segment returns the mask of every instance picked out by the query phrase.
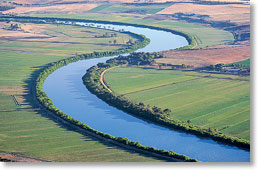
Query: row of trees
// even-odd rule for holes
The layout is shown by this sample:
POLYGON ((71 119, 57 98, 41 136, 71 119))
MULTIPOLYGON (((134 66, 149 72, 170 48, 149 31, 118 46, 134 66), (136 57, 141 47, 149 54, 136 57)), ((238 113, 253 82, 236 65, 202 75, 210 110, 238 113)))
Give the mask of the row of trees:
MULTIPOLYGON (((127 53, 138 48, 143 47, 149 43, 149 40, 145 38, 141 44, 134 45, 118 51, 114 51, 96 52, 91 53, 73 57, 53 63, 40 74, 36 82, 36 92, 38 100, 46 107, 53 110, 58 115, 62 116, 62 113, 54 109, 55 107, 51 104, 52 102, 42 90, 42 86, 43 82, 48 75, 58 68, 67 64, 71 62, 89 58, 100 57, 107 55, 113 55, 121 53, 127 53)), ((171 32, 178 35, 184 36, 190 45, 178 49, 191 49, 196 46, 196 42, 193 36, 189 35, 189 34, 169 29, 159 28, 159 27, 143 25, 139 24, 133 24, 118 22, 114 22, 93 20, 77 19, 55 18, 38 17, 18 16, 12 17, 14 16, 2 16, 1 20, 16 20, 26 22, 30 22, 41 23, 57 21, 58 20, 70 22, 92 22, 106 24, 118 24, 134 26, 166 31, 171 32), (44 20, 44 22, 41 21, 44 20)), ((210 132, 213 130, 204 129, 200 130, 199 128, 190 125, 185 126, 185 124, 180 121, 172 120, 167 122, 161 119, 166 117, 163 114, 161 118, 155 118, 154 122, 156 120, 165 126, 177 128, 195 133, 197 135, 205 136, 209 136, 216 140, 221 140, 225 142, 244 147, 250 148, 250 143, 244 139, 234 138, 229 137, 217 132, 213 134, 210 132)), ((94 83, 91 79, 92 87, 92 92, 98 95, 98 93, 103 91, 101 86, 98 82, 94 83)), ((97 74, 102 70, 99 71, 98 67, 94 66, 91 70, 96 70, 97 74)), ((98 77, 95 81, 99 81, 98 77)), ((123 64, 127 63, 125 60, 123 64)), ((105 65, 110 66, 111 64, 105 65)))
MULTIPOLYGON (((192 159, 184 155, 181 155, 171 151, 162 150, 151 147, 141 145, 139 142, 135 142, 131 141, 124 137, 115 137, 111 135, 103 133, 93 129, 87 125, 75 119, 56 108, 51 100, 43 90, 43 85, 44 81, 47 77, 49 75, 54 71, 59 68, 69 63, 77 61, 83 59, 87 59, 106 56, 109 55, 113 55, 127 52, 132 51, 136 48, 141 48, 145 46, 149 43, 149 40, 145 37, 141 35, 137 35, 143 38, 140 44, 134 45, 129 48, 121 50, 114 51, 96 52, 80 55, 75 56, 65 59, 59 61, 54 63, 50 63, 49 66, 44 69, 39 75, 36 80, 36 96, 38 101, 45 107, 56 115, 67 121, 88 131, 95 134, 105 138, 110 139, 125 145, 131 146, 140 150, 142 150, 155 153, 156 154, 167 157, 168 159, 173 158, 184 161, 191 162, 196 162, 196 159, 192 159)), ((105 63, 103 63, 93 67, 92 66, 91 70, 96 72, 95 68, 96 69, 100 69, 102 67, 107 68, 111 66, 105 63)))
POLYGON ((105 32, 105 34, 101 35, 95 35, 95 38, 106 38, 117 37, 117 33, 113 33, 105 32))
POLYGON ((133 102, 124 97, 113 92, 111 93, 104 87, 102 85, 100 81, 100 74, 106 69, 114 66, 126 64, 135 64, 138 62, 141 64, 146 64, 150 63, 155 58, 160 57, 159 53, 133 53, 128 56, 120 56, 116 58, 108 60, 106 63, 101 63, 88 69, 86 74, 83 77, 83 81, 86 86, 90 91, 109 104, 128 113, 133 115, 156 123, 170 128, 182 130, 196 135, 201 136, 209 137, 215 140, 245 148, 250 148, 250 142, 244 139, 233 137, 227 136, 216 130, 209 128, 207 129, 198 127, 193 125, 190 121, 186 122, 168 118, 167 115, 171 113, 171 109, 163 109, 156 107, 151 107, 141 102, 139 103, 133 102))

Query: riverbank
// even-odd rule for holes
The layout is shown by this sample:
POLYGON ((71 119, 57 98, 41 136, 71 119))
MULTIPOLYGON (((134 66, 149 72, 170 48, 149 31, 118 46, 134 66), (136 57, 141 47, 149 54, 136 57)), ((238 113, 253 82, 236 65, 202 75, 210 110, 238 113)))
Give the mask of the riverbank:
MULTIPOLYGON (((229 136, 213 130, 201 128, 192 124, 177 120, 171 120, 165 115, 161 112, 155 112, 150 109, 152 108, 147 108, 144 104, 142 105, 137 104, 111 91, 104 83, 101 79, 104 72, 119 65, 125 64, 126 58, 119 59, 119 57, 109 61, 105 64, 91 67, 83 77, 84 84, 91 92, 107 103, 117 108, 135 116, 155 123, 172 129, 176 129, 184 131, 198 136, 207 137, 212 139, 218 141, 240 147, 241 148, 250 149, 250 144, 247 140, 229 136), (99 85, 103 85, 104 87, 99 87, 99 85)), ((126 63, 130 63, 130 58, 127 58, 128 62, 126 63)), ((135 59, 139 56, 135 55, 135 59)), ((140 62, 140 59, 137 60, 140 62)))
MULTIPOLYGON (((79 121, 69 116, 55 107, 52 102, 47 95, 43 92, 42 88, 44 80, 46 79, 48 75, 52 73, 55 70, 69 63, 77 61, 84 59, 96 58, 97 57, 99 58, 104 56, 108 56, 125 53, 135 50, 136 48, 128 50, 129 49, 113 52, 104 52, 98 53, 98 52, 71 57, 66 59, 62 60, 50 65, 40 73, 36 81, 36 96, 38 101, 51 112, 60 117, 64 120, 89 131, 99 136, 107 138, 127 146, 131 146, 142 151, 148 151, 155 154, 159 154, 160 155, 169 157, 173 159, 175 158, 184 161, 188 161, 193 162, 197 161, 186 156, 177 154, 177 153, 170 151, 161 150, 151 147, 143 146, 139 143, 130 141, 126 138, 119 137, 115 137, 108 134, 103 133, 93 129, 79 121)), ((149 43, 148 39, 142 35, 143 39, 143 40, 137 47, 137 48, 141 48, 145 46, 149 43)))
MULTIPOLYGON (((102 35, 108 32, 114 33, 117 31, 108 31, 103 29, 66 25, 25 23, 20 26, 32 27, 36 33, 41 32, 55 36, 55 41, 64 40, 68 42, 72 39, 80 37, 87 42, 94 41, 94 44, 70 44, 64 47, 59 43, 49 41, 46 48, 33 37, 26 37, 28 33, 20 33, 25 35, 23 46, 17 48, 16 40, 21 38, 17 34, 18 31, 7 31, 17 39, 1 40, 8 42, 9 48, 5 47, 1 47, 1 53, 0 57, 1 61, 0 97, 1 101, 0 111, 1 121, 0 141, 1 151, 10 152, 23 152, 23 156, 33 157, 56 162, 77 162, 110 161, 124 162, 128 161, 139 162, 162 162, 163 160, 125 149, 112 144, 96 139, 89 135, 83 135, 74 130, 62 126, 53 120, 49 118, 47 113, 40 108, 33 99, 32 92, 32 87, 36 87, 33 83, 38 75, 46 66, 46 64, 52 63, 77 53, 79 54, 97 51, 101 51, 101 48, 107 50, 118 50, 121 46, 112 44, 110 47, 107 41, 115 38, 95 38, 94 35, 102 35), (26 51, 26 42, 31 40, 36 42, 30 42, 32 51, 37 53, 18 52, 9 52, 7 48, 18 50, 22 49, 26 51), (17 106, 11 96, 14 95, 19 104, 17 106), (108 44, 102 44, 96 45, 99 41, 108 44), (46 28, 48 31, 42 30, 37 28, 46 28), (82 52, 78 51, 80 47, 83 47, 82 52), (90 39, 83 38, 89 35, 90 39), (59 49, 54 47, 60 46, 59 49)), ((126 33, 117 33, 116 39, 119 44, 123 38, 124 42, 129 40, 126 33)), ((11 25, 12 21, 6 25, 11 25)), ((78 43, 81 40, 77 39, 78 43)), ((134 36, 132 39, 135 40, 134 36)))
MULTIPOLYGON (((103 133, 93 129, 87 125, 69 116, 55 107, 50 99, 42 89, 42 86, 44 81, 47 77, 50 74, 55 70, 69 63, 70 62, 78 61, 78 58, 74 57, 75 58, 71 58, 66 62, 67 58, 66 60, 62 60, 53 64, 49 66, 40 73, 36 81, 36 97, 37 99, 46 109, 54 114, 66 122, 68 122, 95 135, 114 141, 127 147, 127 146, 132 147, 138 150, 145 151, 147 151, 151 153, 157 154, 161 156, 169 157, 173 159, 177 159, 180 161, 192 162, 196 162, 197 160, 196 159, 192 159, 184 155, 181 155, 176 153, 172 151, 160 150, 153 147, 149 147, 141 145, 139 142, 135 142, 131 141, 126 138, 122 137, 115 137, 111 135, 103 133)), ((90 54, 86 54, 85 56, 84 54, 85 59, 89 59, 94 57, 90 54)), ((96 56, 99 57, 103 57, 100 55, 96 56)))
MULTIPOLYGON (((89 68, 93 65, 103 66, 107 65, 104 62, 109 59, 112 61, 111 57, 107 57, 100 59, 95 59, 82 61, 70 64, 54 72, 53 75, 49 76, 44 83, 44 90, 48 95, 56 106, 64 112, 71 115, 71 117, 89 125, 93 128, 104 133, 108 133, 114 136, 122 136, 134 141, 138 141, 144 145, 151 146, 161 149, 170 150, 174 150, 179 153, 205 161, 248 161, 249 153, 248 151, 241 150, 237 148, 217 143, 209 139, 198 137, 174 130, 170 130, 164 127, 156 126, 138 118, 138 119, 127 114, 108 105, 89 92, 81 82, 81 76, 85 75, 85 70, 89 68), (201 147, 206 147, 206 154, 197 150, 201 147), (234 153, 240 153, 242 158, 235 158, 234 153), (62 85, 62 86, 55 90, 56 85, 62 85), (166 138, 166 141, 157 142, 157 140, 162 140, 166 138), (208 156, 215 153, 215 157, 210 157, 208 156), (126 128, 126 130, 118 130, 122 127, 126 128), (197 147, 195 148, 189 149, 194 145, 197 147), (147 133, 144 131, 150 131, 147 133), (156 133, 155 135, 150 133, 156 133), (182 145, 184 148, 182 151, 182 145), (65 94, 65 96, 60 96, 65 94)), ((155 52, 166 48, 167 41, 160 42, 156 34, 161 35, 167 34, 164 32, 156 31, 148 32, 148 29, 141 29, 141 31, 135 32, 143 34, 146 32, 151 40, 151 45, 143 49, 147 53, 153 51, 155 46, 155 52)), ((172 35, 164 37, 175 42, 176 42, 172 35)), ((173 48, 170 44, 170 49, 173 48)))
MULTIPOLYGON (((68 62, 72 62, 69 60, 68 60, 66 61, 61 62, 66 64, 63 65, 70 63, 68 62)), ((121 139, 121 141, 125 141, 126 143, 126 140, 125 139, 121 139)), ((80 59, 85 59, 83 57, 80 59)), ((50 102, 45 102, 47 104, 50 102)), ((78 59, 80 58, 79 56, 78 59)), ((55 65, 54 63, 53 65, 55 65)), ((96 54, 95 53, 95 55, 96 55, 96 54)), ((102 53, 102 55, 103 55, 103 54, 102 53)), ((172 150, 173 150, 173 149, 172 148, 172 150)))

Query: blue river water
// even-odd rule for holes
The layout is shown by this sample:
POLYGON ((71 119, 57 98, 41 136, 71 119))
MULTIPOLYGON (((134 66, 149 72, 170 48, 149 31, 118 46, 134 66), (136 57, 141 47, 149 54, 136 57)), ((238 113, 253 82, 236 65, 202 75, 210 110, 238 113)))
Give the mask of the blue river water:
MULTIPOLYGON (((43 89, 53 102, 56 107, 72 117, 88 125, 92 128, 102 132, 110 134, 114 136, 126 137, 130 140, 140 142, 142 145, 155 147, 159 149, 171 150, 178 153, 206 162, 250 162, 250 152, 246 150, 216 142, 208 138, 197 137, 197 136, 159 126, 134 117, 107 104, 89 92, 82 82, 82 77, 90 67, 114 57, 103 57, 75 62, 58 69, 48 76, 43 85, 43 89)), ((136 33, 143 34, 151 40, 150 44, 144 48, 136 51, 141 52, 148 52, 161 51, 178 48, 188 44, 185 38, 165 31, 130 26, 104 25, 101 24, 102 27, 118 30, 122 29, 136 33)), ((76 24, 88 26, 90 23, 78 23, 76 24)), ((92 27, 94 27, 100 24, 93 24, 92 27)))

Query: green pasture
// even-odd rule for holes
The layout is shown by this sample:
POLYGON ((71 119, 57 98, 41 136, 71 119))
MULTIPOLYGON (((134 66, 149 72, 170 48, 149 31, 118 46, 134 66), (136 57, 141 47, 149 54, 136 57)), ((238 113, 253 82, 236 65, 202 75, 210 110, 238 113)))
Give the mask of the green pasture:
MULTIPOLYGON (((245 60, 233 63, 230 63, 233 64, 242 65, 244 67, 250 68, 250 59, 247 59, 245 60)), ((229 65, 230 65, 231 64, 229 64, 229 65)))
POLYGON ((170 6, 172 4, 170 3, 166 3, 164 4, 157 4, 153 5, 149 4, 150 5, 131 4, 107 5, 101 5, 88 11, 89 12, 107 13, 132 13, 149 14, 154 14, 170 6))
POLYGON ((69 129, 64 128, 45 116, 41 116, 43 112, 38 111, 30 112, 25 110, 23 111, 6 112, 4 113, 0 112, 1 117, 0 122, 0 151, 13 152, 32 157, 35 157, 52 161, 78 161, 76 162, 85 161, 158 161, 156 159, 123 149, 106 142, 101 141, 90 136, 86 136, 69 129))
POLYGON ((198 44, 196 48, 202 48, 219 45, 224 45, 230 43, 234 40, 233 34, 227 31, 214 28, 197 24, 182 22, 177 21, 169 19, 160 20, 156 20, 155 18, 150 17, 146 17, 146 15, 137 14, 115 13, 110 13, 108 15, 101 13, 93 12, 89 12, 84 14, 31 14, 31 16, 40 17, 45 17, 68 18, 74 18, 81 19, 109 21, 114 22, 119 22, 135 24, 139 24, 171 29, 184 32, 189 34, 193 36, 197 43, 198 44))
MULTIPOLYGON (((55 36, 56 41, 77 41, 77 44, 68 44, 64 47, 65 43, 60 43, 61 47, 57 47, 57 43, 32 42, 16 40, 6 42, 1 44, 0 49, 0 142, 0 151, 13 152, 28 156, 34 157, 46 160, 57 161, 149 161, 161 161, 152 157, 123 149, 114 145, 86 135, 81 134, 73 130, 64 127, 55 122, 46 115, 43 111, 39 110, 32 97, 31 90, 33 86, 32 83, 39 71, 45 64, 57 61, 79 52, 88 52, 111 49, 115 50, 122 47, 121 45, 116 46, 104 45, 99 45, 93 42, 105 42, 103 38, 94 38, 93 36, 97 34, 102 35, 106 30, 87 28, 83 28, 71 26, 57 26, 49 25, 47 31, 49 35, 55 36), (20 105, 16 105, 12 96, 13 95, 22 99, 17 99, 20 105), (90 42, 93 44, 79 44, 90 42), (79 37, 91 37, 89 38, 77 38, 79 37)), ((118 33, 117 39, 121 40, 131 39, 135 39, 125 34, 118 33)))
POLYGON ((243 77, 234 75, 212 74, 204 73, 169 70, 164 70, 124 67, 119 67, 110 70, 106 73, 104 78, 109 87, 116 93, 124 96, 135 102, 142 102, 151 106, 156 106, 164 109, 169 108, 173 112, 168 116, 172 119, 176 119, 184 121, 188 121, 200 127, 217 129, 225 134, 242 138, 249 139, 250 135, 250 126, 249 122, 250 118, 250 84, 249 77, 243 77))
MULTIPOLYGON (((127 47, 126 43, 129 39, 136 40, 134 37, 122 33, 106 30, 94 28, 88 28, 75 26, 63 25, 47 25, 47 29, 46 27, 43 33, 52 39, 46 40, 42 38, 30 39, 18 39, 18 40, 2 42, 0 47, 0 51, 2 50, 6 52, 22 52, 26 54, 33 54, 48 55, 61 56, 72 55, 76 53, 80 54, 89 52, 98 51, 112 50, 127 47), (117 37, 111 37, 105 38, 100 36, 106 33, 110 34, 113 33, 117 33, 117 37), (115 39, 117 42, 114 46, 113 42, 115 39), (97 38, 94 37, 97 36, 97 38)), ((40 26, 46 26, 45 24, 40 26)))

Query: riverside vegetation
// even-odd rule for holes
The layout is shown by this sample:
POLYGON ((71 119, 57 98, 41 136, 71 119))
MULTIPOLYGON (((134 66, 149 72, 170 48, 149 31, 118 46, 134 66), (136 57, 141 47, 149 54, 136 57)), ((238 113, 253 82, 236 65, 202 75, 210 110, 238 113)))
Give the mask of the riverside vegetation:
POLYGON ((131 55, 124 57, 125 56, 120 56, 116 58, 108 60, 106 63, 100 63, 96 66, 91 67, 83 77, 83 81, 86 86, 91 92, 95 94, 100 98, 111 105, 116 107, 138 117, 149 120, 156 123, 170 128, 182 130, 199 136, 209 137, 215 140, 234 145, 240 147, 250 149, 250 142, 244 139, 229 136, 225 135, 219 131, 211 129, 212 128, 207 129, 196 126, 191 123, 189 123, 174 119, 170 119, 167 115, 171 113, 171 109, 162 109, 155 106, 151 107, 141 102, 137 103, 131 101, 125 97, 117 94, 108 90, 101 84, 100 79, 100 74, 105 70, 111 67, 122 65, 150 65, 155 59, 163 57, 158 53, 132 53, 131 55))
MULTIPOLYGON (((99 135, 108 139, 111 139, 123 144, 136 147, 142 150, 146 150, 149 151, 166 156, 186 161, 193 162, 197 161, 197 160, 189 158, 189 157, 182 155, 180 155, 172 151, 160 150, 153 147, 142 146, 139 142, 135 142, 131 141, 126 138, 122 137, 115 137, 108 134, 103 133, 93 129, 87 125, 77 120, 72 118, 68 115, 61 111, 53 105, 52 101, 49 98, 42 90, 43 83, 47 76, 53 72, 55 70, 69 63, 80 60, 84 59, 88 59, 96 57, 101 57, 105 55, 103 54, 110 54, 107 52, 105 53, 96 53, 86 54, 74 57, 54 63, 52 64, 48 67, 42 72, 41 73, 37 79, 36 84, 36 94, 37 98, 41 104, 45 106, 48 110, 54 113, 62 118, 67 121, 71 122, 71 123, 89 131, 95 134, 99 135)), ((119 51, 115 52, 114 50, 111 54, 115 54, 120 52, 119 51)))
POLYGON ((80 60, 106 56, 116 55, 118 54, 127 53, 145 46, 149 43, 149 39, 142 35, 137 36, 142 37, 140 43, 136 44, 133 45, 129 48, 124 49, 115 51, 97 52, 85 54, 75 56, 52 63, 41 72, 37 78, 36 83, 36 96, 39 102, 50 111, 65 120, 68 121, 73 124, 89 131, 93 133, 101 136, 118 142, 127 145, 132 146, 141 150, 145 150, 151 152, 169 157, 174 158, 188 162, 194 162, 198 161, 196 159, 192 159, 184 155, 181 155, 176 153, 172 151, 169 151, 157 149, 153 147, 149 147, 141 145, 139 142, 135 142, 131 141, 126 138, 122 137, 115 137, 108 134, 103 133, 93 129, 87 125, 73 118, 61 111, 53 105, 53 103, 47 95, 42 89, 44 80, 45 80, 47 76, 53 72, 55 70, 69 63, 74 62, 80 60))
MULTIPOLYGON (((132 150, 107 141, 99 137, 97 138, 88 132, 81 133, 68 122, 64 125, 56 116, 46 112, 39 104, 35 97, 35 80, 39 73, 49 64, 60 60, 71 55, 76 54, 114 50, 120 50, 128 46, 124 43, 131 39, 135 42, 140 41, 135 36, 113 31, 110 33, 117 33, 117 37, 105 38, 95 38, 94 35, 102 35, 109 31, 103 29, 74 26, 69 25, 43 24, 28 23, 21 24, 22 28, 29 27, 33 29, 27 33, 15 31, 7 31, 14 36, 7 40, 3 37, 0 49, 1 52, 0 57, 1 61, 0 66, 0 117, 0 151, 4 151, 29 157, 33 157, 49 161, 86 161, 90 162, 95 161, 117 161, 121 162, 130 161, 139 162, 152 161, 171 161, 171 159, 153 156, 148 153, 144 153, 132 150), (50 40, 46 39, 39 39, 39 34, 35 34, 35 37, 29 38, 28 34, 33 36, 34 30, 36 33, 41 32, 40 36, 50 34, 50 40), (117 40, 117 45, 107 43, 115 39, 117 40), (21 35, 25 35, 26 39, 21 40, 21 35), (75 44, 66 44, 71 41, 75 42, 75 44), (79 37, 87 37, 87 39, 82 39, 79 37), (14 104, 17 99, 18 105, 14 104), (17 38, 18 33, 20 37, 17 38), (87 44, 92 42, 94 44, 87 44)), ((6 33, 1 29, 2 33, 6 33)), ((11 25, 12 22, 7 24, 11 25)))

